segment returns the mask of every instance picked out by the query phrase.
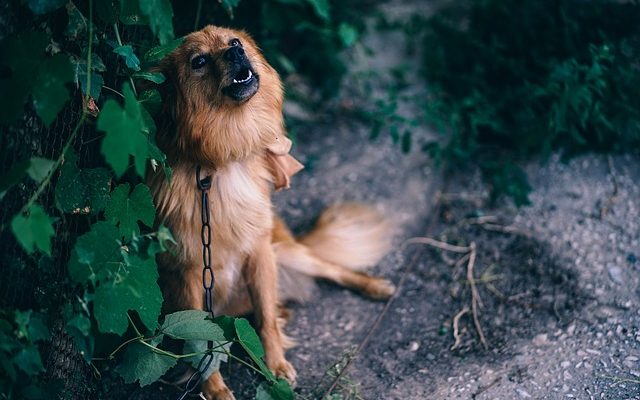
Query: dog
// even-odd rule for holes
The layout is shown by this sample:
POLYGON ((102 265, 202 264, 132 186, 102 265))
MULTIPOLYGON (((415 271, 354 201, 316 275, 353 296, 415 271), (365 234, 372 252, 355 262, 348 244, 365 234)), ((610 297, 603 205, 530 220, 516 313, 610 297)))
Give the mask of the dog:
MULTIPOLYGON (((159 256, 160 283, 164 298, 163 312, 204 308, 200 193, 195 180, 195 168, 200 165, 202 176, 211 175, 210 202, 210 217, 212 229, 212 259, 215 281, 213 305, 215 314, 236 316, 254 313, 265 352, 265 362, 275 375, 295 383, 296 369, 285 359, 285 349, 289 341, 283 332, 279 316, 285 301, 307 299, 313 278, 329 280, 377 299, 387 299, 396 290, 390 281, 365 274, 361 269, 375 264, 390 248, 389 223, 376 212, 364 205, 349 203, 332 206, 322 213, 314 229, 303 237, 295 238, 283 220, 274 213, 271 197, 273 190, 289 187, 290 176, 302 167, 289 153, 291 142, 286 135, 283 117, 283 88, 278 74, 267 62, 252 38, 246 32, 208 25, 202 30, 189 34, 181 45, 163 59, 157 68, 167 79, 159 88, 163 98, 163 108, 157 120, 157 141, 173 171, 172 179, 167 181, 161 173, 152 173, 148 180, 161 221, 171 229, 178 243, 176 251, 159 256)), ((235 398, 217 371, 202 383, 202 391, 207 399, 226 400, 235 398)))

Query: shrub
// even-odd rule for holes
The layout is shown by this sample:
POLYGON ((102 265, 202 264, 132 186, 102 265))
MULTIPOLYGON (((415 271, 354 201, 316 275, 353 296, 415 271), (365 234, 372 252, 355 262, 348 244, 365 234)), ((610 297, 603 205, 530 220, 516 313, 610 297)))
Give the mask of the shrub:
POLYGON ((433 92, 425 108, 428 120, 444 128, 445 137, 443 144, 431 143, 426 149, 457 164, 477 161, 492 184, 494 196, 505 192, 519 204, 527 202, 528 184, 517 162, 535 157, 547 157, 551 152, 560 151, 567 157, 587 151, 637 151, 640 140, 640 46, 640 7, 637 2, 565 0, 480 0, 451 4, 423 23, 423 74, 433 92))

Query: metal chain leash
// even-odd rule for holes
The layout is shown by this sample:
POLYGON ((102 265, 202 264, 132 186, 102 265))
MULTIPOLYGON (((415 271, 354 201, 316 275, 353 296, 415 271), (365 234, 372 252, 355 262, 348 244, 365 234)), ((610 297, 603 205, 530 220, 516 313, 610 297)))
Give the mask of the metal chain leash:
MULTIPOLYGON (((209 314, 211 319, 214 319, 213 306, 213 290, 215 279, 212 267, 212 262, 211 241, 212 233, 209 209, 209 197, 208 195, 212 180, 210 174, 201 180, 201 166, 196 166, 196 183, 198 188, 201 192, 201 234, 203 261, 202 281, 205 297, 205 309, 209 314)), ((210 351, 202 357, 198 365, 185 384, 185 388, 178 400, 182 400, 194 391, 201 381, 204 373, 209 367, 213 361, 213 352, 210 351)), ((207 346, 208 350, 213 349, 213 341, 208 341, 207 346)), ((199 395, 202 399, 206 399, 201 392, 199 395)))

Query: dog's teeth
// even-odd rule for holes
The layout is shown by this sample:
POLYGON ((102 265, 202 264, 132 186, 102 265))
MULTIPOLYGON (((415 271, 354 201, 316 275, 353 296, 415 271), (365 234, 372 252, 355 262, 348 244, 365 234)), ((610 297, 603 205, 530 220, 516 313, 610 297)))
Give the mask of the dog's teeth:
POLYGON ((233 83, 244 83, 248 81, 252 78, 253 75, 251 71, 249 70, 246 78, 241 80, 233 79, 233 83))

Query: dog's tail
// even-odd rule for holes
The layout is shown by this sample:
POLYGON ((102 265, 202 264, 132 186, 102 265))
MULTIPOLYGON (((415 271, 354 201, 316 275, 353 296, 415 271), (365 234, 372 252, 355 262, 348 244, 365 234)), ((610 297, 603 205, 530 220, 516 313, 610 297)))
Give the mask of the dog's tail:
POLYGON ((392 227, 389 221, 374 209, 357 203, 345 203, 328 207, 321 215, 312 231, 298 238, 294 237, 282 221, 277 219, 273 234, 274 247, 278 263, 281 267, 280 272, 280 294, 282 299, 305 300, 310 294, 313 287, 312 278, 326 279, 361 292, 373 298, 384 299, 389 297, 396 288, 387 280, 370 276, 362 272, 366 268, 374 265, 390 250, 392 241, 392 227))

